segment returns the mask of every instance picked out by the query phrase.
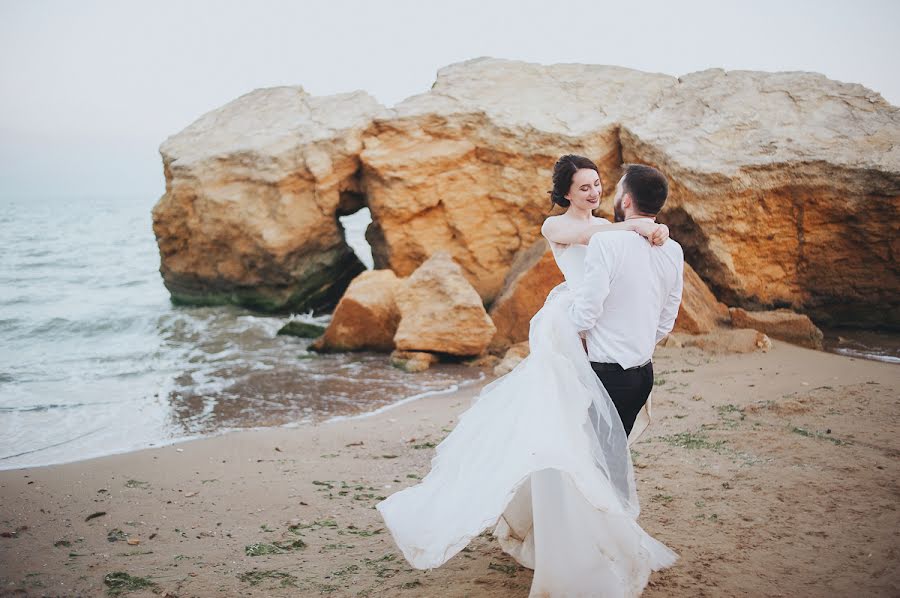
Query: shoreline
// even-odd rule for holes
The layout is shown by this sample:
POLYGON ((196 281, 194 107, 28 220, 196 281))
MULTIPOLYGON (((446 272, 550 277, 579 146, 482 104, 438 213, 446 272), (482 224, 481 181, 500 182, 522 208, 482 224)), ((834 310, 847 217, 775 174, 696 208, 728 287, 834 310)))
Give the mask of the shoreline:
MULTIPOLYGON (((303 426, 315 425, 350 419, 370 417, 404 404, 434 395, 455 392, 472 385, 484 385, 487 378, 494 378, 489 370, 482 369, 482 378, 474 380, 466 380, 455 383, 446 389, 434 391, 425 391, 376 408, 370 411, 363 411, 353 414, 332 416, 319 422, 311 421, 300 421, 271 426, 238 427, 219 429, 209 433, 203 433, 171 439, 161 442, 119 449, 94 455, 49 463, 22 465, 4 468, 0 460, 0 472, 31 468, 47 467, 57 465, 65 465, 108 456, 125 454, 147 449, 164 447, 206 438, 212 438, 237 432, 286 428, 291 429, 303 426)), ((900 364, 900 358, 896 357, 851 349, 842 349, 834 347, 827 347, 818 351, 820 352, 863 361, 871 361, 894 365, 900 364)), ((22 453, 6 456, 11 458, 59 446, 55 444, 22 453)), ((76 440, 81 437, 74 437, 64 442, 76 440)))
MULTIPOLYGON (((210 433, 203 433, 170 439, 160 442, 139 446, 125 448, 99 454, 62 461, 57 461, 50 463, 23 465, 6 468, 0 465, 0 472, 71 464, 109 456, 126 454, 154 448, 161 448, 187 442, 247 431, 260 431, 274 429, 294 429, 305 426, 318 425, 373 416, 411 402, 417 401, 431 396, 458 392, 464 388, 475 385, 483 385, 486 378, 491 376, 483 370, 480 378, 472 380, 465 380, 454 383, 445 389, 424 391, 405 397, 394 403, 385 404, 370 411, 361 411, 357 413, 341 415, 336 415, 320 421, 300 421, 271 426, 235 427, 216 430, 210 433)), ((17 454, 6 456, 12 458, 48 449, 83 437, 83 435, 69 439, 63 443, 59 443, 17 454)))
MULTIPOLYGON (((181 596, 368 596, 404 594, 412 596, 527 596, 532 572, 519 566, 485 533, 437 570, 412 570, 393 544, 373 506, 382 498, 427 474, 434 449, 491 376, 481 381, 353 418, 285 427, 249 429, 67 463, 0 471, 0 594, 104 595, 106 574, 121 572, 150 581, 161 592, 181 596), (250 556, 261 547, 278 553, 250 556)), ((719 356, 694 349, 657 349, 653 422, 632 449, 644 528, 682 556, 673 568, 653 574, 644 596, 736 595, 753 588, 766 595, 861 593, 874 596, 897 594, 900 578, 892 565, 899 551, 897 503, 900 447, 900 372, 895 365, 804 349, 776 341, 770 352, 719 356)), ((130 596, 156 596, 145 587, 130 596)))

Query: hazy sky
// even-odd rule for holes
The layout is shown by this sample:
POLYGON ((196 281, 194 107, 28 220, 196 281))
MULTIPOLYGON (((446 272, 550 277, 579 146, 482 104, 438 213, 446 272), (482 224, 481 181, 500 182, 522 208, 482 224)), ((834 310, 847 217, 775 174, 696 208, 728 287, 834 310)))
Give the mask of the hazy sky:
POLYGON ((834 79, 862 83, 900 106, 900 1, 682 1, 650 0, 603 2, 454 0, 354 1, 111 1, 0 0, 0 197, 60 195, 78 197, 98 195, 156 198, 165 190, 158 145, 204 113, 258 87, 298 84, 317 96, 364 88, 387 106, 429 88, 439 67, 480 55, 542 63, 573 62, 616 65, 677 75, 707 68, 818 71, 834 79))

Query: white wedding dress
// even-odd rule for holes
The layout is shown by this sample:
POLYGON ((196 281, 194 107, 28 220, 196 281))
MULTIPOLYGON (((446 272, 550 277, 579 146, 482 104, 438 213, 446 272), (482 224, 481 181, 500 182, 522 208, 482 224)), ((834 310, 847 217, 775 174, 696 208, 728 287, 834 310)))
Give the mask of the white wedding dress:
POLYGON ((642 593, 651 572, 672 565, 678 555, 646 533, 637 523, 639 509, 628 442, 613 403, 590 366, 578 335, 566 312, 576 286, 582 280, 586 245, 570 245, 555 256, 566 281, 552 290, 529 326, 530 355, 509 373, 485 386, 448 436, 436 448, 429 473, 418 484, 395 493, 376 506, 401 551, 412 566, 423 570, 440 566, 490 526, 502 549, 523 565, 535 571, 529 597, 632 597, 642 593))

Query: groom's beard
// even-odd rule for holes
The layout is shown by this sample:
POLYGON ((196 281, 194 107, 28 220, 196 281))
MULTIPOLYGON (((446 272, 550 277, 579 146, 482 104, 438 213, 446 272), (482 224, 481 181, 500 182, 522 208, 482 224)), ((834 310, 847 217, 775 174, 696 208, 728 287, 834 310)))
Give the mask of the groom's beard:
POLYGON ((623 222, 625 219, 625 215, 620 203, 614 203, 613 207, 614 213, 614 222, 623 222))

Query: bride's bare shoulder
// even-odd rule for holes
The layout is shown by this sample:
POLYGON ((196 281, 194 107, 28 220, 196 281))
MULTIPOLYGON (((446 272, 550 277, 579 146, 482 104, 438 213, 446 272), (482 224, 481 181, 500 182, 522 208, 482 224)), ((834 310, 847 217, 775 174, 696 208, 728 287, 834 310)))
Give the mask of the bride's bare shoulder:
POLYGON ((548 237, 552 235, 554 231, 558 230, 562 222, 558 221, 561 215, 555 215, 553 216, 548 216, 542 224, 541 229, 541 234, 546 237, 548 237))
POLYGON ((557 214, 559 215, 554 215, 546 217, 544 221, 545 226, 548 223, 555 223, 559 221, 563 216, 563 214, 557 214))
POLYGON ((542 236, 550 243, 551 247, 561 248, 566 245, 553 239, 558 238, 560 232, 564 226, 564 222, 559 220, 562 215, 548 216, 542 224, 541 231, 542 236))
POLYGON ((598 223, 607 224, 611 224, 611 223, 608 219, 601 217, 593 216, 594 221, 598 223))

